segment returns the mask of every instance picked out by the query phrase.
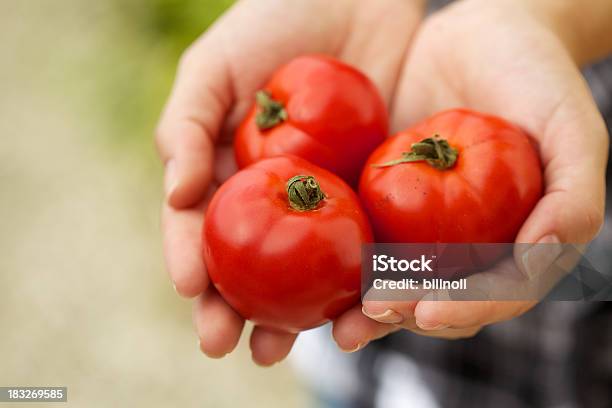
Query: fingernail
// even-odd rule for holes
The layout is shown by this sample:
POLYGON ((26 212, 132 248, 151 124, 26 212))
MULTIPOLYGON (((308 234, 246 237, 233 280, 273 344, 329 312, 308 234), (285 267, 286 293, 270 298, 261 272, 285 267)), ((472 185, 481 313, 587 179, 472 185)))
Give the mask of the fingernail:
POLYGON ((217 355, 209 353, 211 352, 205 351, 202 347, 201 339, 202 338, 198 337, 198 348, 200 351, 201 352, 209 358, 214 359, 220 359, 225 357, 228 353, 219 354, 217 355))
POLYGON ((363 348, 365 344, 363 343, 358 343, 356 347, 353 349, 342 349, 343 352, 348 353, 353 353, 358 351, 363 348))
POLYGON ((266 363, 259 361, 252 356, 252 361, 258 366, 264 368, 268 368, 273 366, 279 363, 281 361, 275 361, 267 363, 266 363))
POLYGON ((446 329, 450 327, 448 324, 436 323, 431 323, 421 322, 417 320, 416 324, 420 329, 430 331, 435 331, 442 330, 446 329))
POLYGON ((365 305, 362 308, 362 313, 368 317, 372 319, 382 323, 395 324, 401 323, 404 319, 402 315, 395 311, 391 309, 387 309, 384 313, 380 314, 371 313, 367 311, 365 305))
POLYGON ((176 164, 173 158, 167 162, 165 169, 165 180, 164 184, 166 197, 170 197, 172 195, 178 184, 178 181, 176 171, 176 164))
POLYGON ((178 296, 184 297, 184 295, 179 291, 175 282, 172 282, 173 288, 175 292, 178 296))
POLYGON ((551 234, 540 239, 537 243, 533 245, 521 256, 522 268, 523 272, 529 280, 539 277, 543 273, 548 270, 551 265, 559 258, 563 251, 563 246, 556 235, 551 234))

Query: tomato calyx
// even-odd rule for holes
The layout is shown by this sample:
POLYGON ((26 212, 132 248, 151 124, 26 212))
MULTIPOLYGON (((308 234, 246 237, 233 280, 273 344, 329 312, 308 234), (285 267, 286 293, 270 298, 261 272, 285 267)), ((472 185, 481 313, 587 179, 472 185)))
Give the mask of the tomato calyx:
POLYGON ((424 139, 411 145, 411 151, 407 152, 403 152, 401 158, 380 164, 374 164, 373 167, 388 167, 397 165, 403 163, 420 162, 424 161, 433 167, 440 170, 444 170, 452 168, 455 164, 458 156, 458 151, 449 145, 448 141, 436 135, 433 137, 424 139))
POLYGON ((287 120, 288 116, 286 111, 282 103, 272 98, 272 96, 268 91, 262 90, 256 93, 256 103, 260 110, 255 119, 256 125, 260 130, 264 130, 272 128, 287 120))
POLYGON ((301 175, 297 175, 288 180, 286 187, 289 203, 292 208, 298 211, 307 211, 315 209, 319 204, 323 200, 326 198, 317 181, 313 176, 301 175))

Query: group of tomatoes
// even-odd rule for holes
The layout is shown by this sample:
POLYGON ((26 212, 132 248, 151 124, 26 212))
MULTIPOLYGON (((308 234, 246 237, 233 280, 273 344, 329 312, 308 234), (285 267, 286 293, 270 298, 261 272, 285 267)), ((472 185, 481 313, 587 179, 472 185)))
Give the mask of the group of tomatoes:
POLYGON ((360 300, 361 245, 373 241, 395 243, 513 242, 522 224, 540 197, 543 185, 539 158, 528 136, 519 128, 500 118, 464 109, 456 109, 437 114, 388 139, 388 116, 385 105, 374 84, 361 72, 339 61, 323 56, 302 56, 291 61, 276 72, 263 90, 257 93, 254 105, 237 132, 235 139, 236 162, 241 169, 218 189, 207 210, 203 231, 204 259, 212 282, 227 302, 244 317, 264 326, 294 332, 314 327, 336 317, 360 300))

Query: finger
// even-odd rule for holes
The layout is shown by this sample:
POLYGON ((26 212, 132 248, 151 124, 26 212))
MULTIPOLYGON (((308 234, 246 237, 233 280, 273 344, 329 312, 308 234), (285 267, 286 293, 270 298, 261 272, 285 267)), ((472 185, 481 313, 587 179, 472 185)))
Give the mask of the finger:
POLYGON ((220 358, 233 351, 239 340, 244 325, 244 321, 221 297, 215 290, 211 289, 204 294, 200 296, 194 301, 193 316, 197 334, 199 338, 201 351, 211 358, 220 358))
POLYGON ((215 151, 214 180, 214 184, 219 185, 225 182, 229 177, 237 172, 237 165, 235 161, 234 151, 231 145, 221 144, 216 147, 215 151))
MULTIPOLYGON (((565 99, 551 115, 547 122, 540 141, 541 154, 545 168, 545 194, 533 211, 518 234, 517 242, 549 244, 569 243, 574 244, 586 244, 596 236, 603 223, 605 200, 605 177, 608 148, 608 134, 604 123, 591 98, 582 92, 576 92, 570 97, 565 99)), ((527 268, 528 276, 533 279, 539 276, 545 269, 527 268)))
POLYGON ((167 268, 177 292, 181 295, 187 297, 193 297, 198 295, 206 289, 209 283, 202 256, 202 224, 204 216, 203 205, 187 210, 177 210, 166 204, 162 212, 162 228, 164 235, 164 256, 167 268))
POLYGON ((367 300, 367 294, 364 298, 362 310, 363 314, 372 319, 381 323, 396 324, 400 324, 407 320, 414 319, 414 311, 418 301, 391 301, 367 300))
POLYGON ((354 352, 363 348, 371 341, 385 336, 400 329, 401 328, 388 324, 380 323, 365 316, 362 312, 361 305, 358 305, 343 314, 334 321, 332 333, 334 338, 340 349, 346 352, 354 352))
POLYGON ((563 160, 569 161, 570 152, 559 152, 557 157, 548 164, 545 171, 546 189, 544 197, 540 200, 522 228, 517 238, 517 242, 532 243, 572 243, 577 244, 588 243, 599 231, 603 222, 605 191, 605 155, 607 151, 607 143, 601 142, 596 146, 590 147, 592 157, 589 162, 563 163, 563 160))
POLYGON ((415 321, 419 329, 426 331, 437 331, 449 328, 460 329, 483 326, 497 322, 511 319, 524 313, 537 303, 534 301, 467 301, 433 300, 434 294, 427 294, 417 305, 415 309, 415 321))
POLYGON ((213 145, 222 126, 227 112, 233 101, 233 93, 228 68, 221 45, 215 38, 214 32, 202 36, 182 57, 174 87, 163 113, 157 131, 157 145, 166 166, 166 192, 170 205, 179 208, 188 207, 200 201, 207 189, 212 177, 213 159, 213 145))
POLYGON ((473 337, 483 328, 481 327, 469 327, 471 328, 457 329, 429 330, 423 330, 418 328, 410 329, 410 331, 416 334, 428 337, 435 338, 450 340, 463 339, 473 337))
POLYGON ((459 339, 472 337, 480 331, 481 326, 460 328, 459 329, 451 328, 432 329, 425 330, 418 326, 414 314, 415 308, 418 302, 408 301, 396 302, 370 301, 364 303, 363 312, 369 317, 380 322, 392 323, 396 326, 395 331, 399 328, 406 329, 416 334, 434 338, 451 339, 459 339), (396 319, 392 319, 394 312, 399 315, 396 319), (374 317, 369 316, 368 313, 372 313, 374 317), (369 309, 367 314, 365 308, 369 309), (382 314, 379 313, 384 310, 382 314), (391 309, 393 312, 389 313, 391 309))
POLYGON ((250 342, 250 346, 252 353, 252 358, 255 363, 262 366, 270 366, 283 360, 289 353, 298 334, 283 332, 258 326, 255 326, 251 334, 250 342))
POLYGON ((209 186, 213 176, 213 164, 214 156, 213 143, 207 136, 203 136, 198 124, 188 121, 167 124, 163 129, 158 131, 160 135, 164 134, 173 135, 175 139, 168 143, 170 151, 165 158, 165 166, 164 189, 168 203, 175 208, 180 209, 189 207, 200 201, 209 186))
MULTIPOLYGON (((487 271, 477 273, 466 278, 465 289, 423 291, 421 301, 410 301, 406 299, 382 301, 367 301, 369 291, 364 298, 364 314, 378 321, 396 324, 406 329, 419 328, 425 330, 442 330, 449 327, 458 328, 468 328, 514 317, 528 309, 526 304, 522 309, 523 301, 540 300, 555 282, 559 281, 561 272, 553 270, 546 280, 527 280, 517 267, 513 257, 508 257, 500 261, 487 271)), ((372 297, 381 295, 372 291, 372 297)))

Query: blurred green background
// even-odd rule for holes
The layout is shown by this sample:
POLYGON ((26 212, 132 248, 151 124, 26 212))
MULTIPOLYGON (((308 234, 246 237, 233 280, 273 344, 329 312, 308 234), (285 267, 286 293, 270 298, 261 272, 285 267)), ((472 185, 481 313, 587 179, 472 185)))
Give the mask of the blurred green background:
POLYGON ((155 153, 152 136, 156 121, 169 91, 180 54, 231 2, 227 0, 105 0, 96 2, 24 0, 0 4, 0 186, 0 386, 69 386, 69 407, 141 406, 214 407, 307 406, 308 398, 284 363, 267 370, 252 365, 245 335, 236 353, 219 362, 200 355, 191 321, 191 304, 175 294, 164 270, 158 221, 161 201, 161 167, 155 153))

